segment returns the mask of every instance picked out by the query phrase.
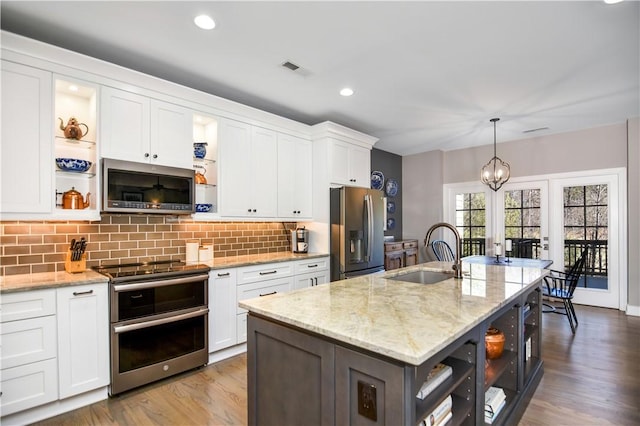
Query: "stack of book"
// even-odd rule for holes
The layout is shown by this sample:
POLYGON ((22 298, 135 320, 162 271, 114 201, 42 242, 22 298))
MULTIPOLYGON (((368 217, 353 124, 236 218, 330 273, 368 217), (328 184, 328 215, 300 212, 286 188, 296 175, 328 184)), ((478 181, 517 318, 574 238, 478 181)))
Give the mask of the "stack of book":
POLYGON ((452 375, 452 368, 445 364, 439 362, 432 370, 428 375, 426 381, 422 385, 416 397, 420 399, 424 399, 428 395, 442 383, 446 379, 452 375))
POLYGON ((494 387, 490 387, 485 394, 485 405, 484 409, 485 415, 485 423, 492 424, 502 410, 506 403, 506 394, 502 388, 494 387))
POLYGON ((420 422, 420 426, 436 426, 445 425, 452 417, 452 396, 448 395, 427 417, 420 422))

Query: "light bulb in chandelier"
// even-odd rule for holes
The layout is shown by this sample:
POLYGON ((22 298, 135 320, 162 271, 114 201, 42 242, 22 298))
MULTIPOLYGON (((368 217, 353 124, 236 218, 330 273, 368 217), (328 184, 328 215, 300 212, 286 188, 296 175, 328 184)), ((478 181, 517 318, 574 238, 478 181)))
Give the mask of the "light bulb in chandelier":
POLYGON ((483 166, 481 174, 481 182, 488 185, 492 190, 497 191, 502 187, 502 185, 508 181, 510 177, 510 168, 509 164, 500 159, 496 154, 496 123, 500 118, 494 118, 490 120, 494 125, 494 156, 487 164, 483 166))

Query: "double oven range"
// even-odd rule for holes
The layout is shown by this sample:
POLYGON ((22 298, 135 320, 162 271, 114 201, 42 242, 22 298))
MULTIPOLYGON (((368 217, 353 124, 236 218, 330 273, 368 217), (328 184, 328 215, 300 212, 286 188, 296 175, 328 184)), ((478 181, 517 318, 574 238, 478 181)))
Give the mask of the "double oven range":
POLYGON ((209 268, 205 265, 187 265, 178 261, 161 261, 156 262, 99 266, 94 269, 110 278, 110 345, 111 375, 110 396, 208 363, 208 278, 209 268))

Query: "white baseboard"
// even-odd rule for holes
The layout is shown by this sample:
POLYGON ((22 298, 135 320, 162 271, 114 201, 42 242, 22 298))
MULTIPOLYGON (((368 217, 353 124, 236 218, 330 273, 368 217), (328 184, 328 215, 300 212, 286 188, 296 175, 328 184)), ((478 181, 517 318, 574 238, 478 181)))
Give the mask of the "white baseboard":
POLYGON ((632 316, 640 316, 640 306, 637 306, 627 305, 626 314, 632 316))
POLYGON ((107 387, 104 387, 68 398, 56 401, 3 417, 0 419, 0 423, 4 426, 22 425, 29 424, 47 419, 88 405, 107 399, 108 395, 107 387))
POLYGON ((234 346, 209 354, 209 365, 232 357, 246 352, 246 342, 238 345, 234 346))

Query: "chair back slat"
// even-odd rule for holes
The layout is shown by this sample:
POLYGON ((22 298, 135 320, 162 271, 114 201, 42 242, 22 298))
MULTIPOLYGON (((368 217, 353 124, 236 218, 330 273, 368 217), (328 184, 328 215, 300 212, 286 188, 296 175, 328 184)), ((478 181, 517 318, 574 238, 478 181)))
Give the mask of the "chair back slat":
POLYGON ((580 278, 585 272, 585 267, 588 254, 588 248, 585 248, 580 257, 576 261, 567 274, 566 286, 566 290, 570 296, 572 296, 577 286, 578 282, 580 278))
POLYGON ((433 252, 435 256, 438 261, 454 261, 455 259, 454 253, 448 243, 442 240, 435 240, 430 243, 433 252))

